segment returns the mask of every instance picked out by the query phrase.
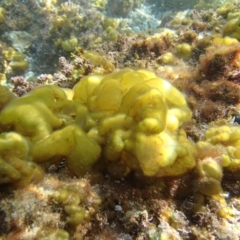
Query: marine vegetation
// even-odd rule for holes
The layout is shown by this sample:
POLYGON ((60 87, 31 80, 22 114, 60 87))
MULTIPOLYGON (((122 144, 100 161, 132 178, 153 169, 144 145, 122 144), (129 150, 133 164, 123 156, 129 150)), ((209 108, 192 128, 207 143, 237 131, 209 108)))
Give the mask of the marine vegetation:
MULTIPOLYGON (((143 177, 158 178, 163 185, 166 177, 178 177, 182 179, 188 176, 193 176, 193 183, 186 185, 198 184, 195 188, 196 192, 191 195, 202 194, 211 197, 222 204, 223 209, 219 210, 219 215, 226 217, 231 215, 223 197, 221 183, 223 176, 223 168, 233 172, 238 171, 238 127, 225 127, 223 132, 220 128, 210 129, 206 134, 206 141, 196 144, 189 140, 182 126, 191 119, 191 112, 187 105, 185 97, 168 81, 157 77, 152 71, 124 69, 107 75, 93 74, 84 77, 71 89, 62 88, 52 85, 38 87, 21 97, 16 97, 5 87, 1 86, 1 91, 4 97, 1 101, 2 109, 0 113, 1 139, 1 145, 0 154, 1 158, 0 179, 1 184, 11 184, 16 187, 23 187, 32 182, 41 181, 44 177, 44 169, 48 169, 52 165, 59 166, 64 158, 67 167, 72 174, 81 177, 93 171, 108 171, 110 175, 116 178, 123 178, 133 173, 143 177), (229 148, 217 148, 215 156, 205 156, 201 153, 211 148, 215 149, 214 144, 228 142, 229 148)), ((63 208, 68 217, 67 223, 76 228, 86 217, 84 208, 78 203, 67 205, 63 208)), ((61 203, 67 197, 60 192, 53 198, 61 203)), ((201 206, 197 200, 193 209, 198 210, 201 206)))
POLYGON ((0 239, 75 240, 109 239, 124 240, 205 239, 238 240, 240 236, 240 192, 239 183, 240 161, 240 84, 239 1, 170 1, 132 0, 124 1, 108 0, 71 0, 13 1, 0 0, 0 219, 0 239))
POLYGON ((5 183, 9 182, 14 184, 24 180, 27 175, 18 166, 17 161, 30 164, 28 159, 36 163, 52 162, 59 161, 64 157, 70 170, 75 174, 81 176, 90 170, 97 161, 102 157, 107 167, 111 169, 119 169, 118 176, 124 176, 133 170, 148 176, 179 176, 195 166, 195 161, 192 155, 194 151, 194 146, 186 137, 183 131, 179 129, 183 123, 190 119, 191 113, 182 94, 166 80, 158 78, 152 72, 145 70, 134 71, 130 69, 125 69, 105 76, 93 74, 85 77, 71 89, 62 89, 56 86, 42 86, 37 88, 20 98, 14 99, 5 105, 0 114, 0 125, 3 132, 2 134, 3 146, 6 140, 6 146, 1 155, 7 157, 2 165, 3 169, 0 182, 5 183), (9 142, 13 144, 20 144, 18 149, 13 156, 6 156, 9 142), (21 157, 18 152, 23 152, 21 157), (13 157, 15 161, 11 162, 13 157))

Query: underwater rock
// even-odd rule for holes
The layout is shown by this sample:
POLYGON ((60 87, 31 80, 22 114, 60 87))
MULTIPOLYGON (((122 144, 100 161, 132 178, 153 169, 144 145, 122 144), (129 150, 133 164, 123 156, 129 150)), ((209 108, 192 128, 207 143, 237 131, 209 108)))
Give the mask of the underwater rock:
POLYGON ((7 40, 11 42, 12 46, 20 52, 23 52, 30 47, 34 39, 34 37, 32 35, 25 31, 10 31, 5 33, 4 36, 7 40))

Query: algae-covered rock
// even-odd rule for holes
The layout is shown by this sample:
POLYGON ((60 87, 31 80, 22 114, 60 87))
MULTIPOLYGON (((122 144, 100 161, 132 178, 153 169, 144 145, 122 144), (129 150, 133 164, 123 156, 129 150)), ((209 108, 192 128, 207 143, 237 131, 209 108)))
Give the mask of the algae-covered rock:
POLYGON ((4 38, 6 38, 11 44, 14 48, 20 52, 23 52, 28 49, 31 45, 34 39, 34 36, 25 31, 12 31, 4 33, 4 38))
POLYGON ((223 35, 224 37, 229 36, 227 37, 237 38, 235 39, 240 40, 240 29, 239 25, 240 21, 240 18, 232 18, 234 19, 230 19, 226 24, 223 29, 223 35))
POLYGON ((176 47, 176 52, 177 56, 183 59, 187 59, 191 56, 192 50, 192 49, 191 45, 190 45, 186 43, 181 43, 183 44, 178 44, 176 47))
POLYGON ((191 113, 187 106, 184 96, 166 80, 156 77, 154 73, 146 70, 124 69, 115 73, 104 75, 95 74, 84 77, 73 89, 73 95, 57 86, 43 86, 35 89, 23 97, 10 101, 3 109, 0 114, 0 125, 4 131, 14 131, 24 139, 26 138, 32 146, 31 151, 25 151, 36 163, 55 163, 65 158, 70 171, 78 176, 90 171, 101 156, 108 166, 109 162, 122 164, 125 173, 132 171, 138 171, 147 176, 176 176, 186 172, 195 166, 195 161, 192 155, 195 146, 187 140, 186 136, 178 131, 182 124, 190 119, 191 113))

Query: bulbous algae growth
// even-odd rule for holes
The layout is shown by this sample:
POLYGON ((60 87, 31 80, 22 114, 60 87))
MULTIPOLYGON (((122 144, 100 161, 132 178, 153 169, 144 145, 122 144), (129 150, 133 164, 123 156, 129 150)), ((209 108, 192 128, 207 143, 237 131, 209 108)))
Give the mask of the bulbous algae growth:
MULTIPOLYGON (((166 80, 156 77, 154 73, 146 70, 125 69, 108 75, 93 74, 85 77, 71 90, 67 90, 54 86, 43 86, 35 89, 21 98, 14 99, 8 103, 0 113, 0 127, 9 134, 17 134, 22 141, 29 145, 29 150, 25 149, 25 157, 36 163, 56 163, 65 157, 70 171, 78 176, 90 171, 99 160, 105 162, 105 166, 112 166, 108 169, 116 169, 121 166, 118 176, 124 176, 132 171, 136 171, 148 176, 175 176, 183 174, 195 166, 195 161, 192 156, 195 151, 195 147, 187 138, 183 130, 179 130, 182 124, 191 118, 191 112, 187 106, 184 96, 166 80)), ((11 167, 17 167, 6 157, 2 160, 11 167)), ((20 178, 14 179, 10 177, 7 182, 16 183, 20 178)), ((10 148, 5 157, 14 152, 10 148)), ((20 157, 19 162, 24 162, 26 158, 20 157)), ((25 176, 20 176, 21 181, 25 176)))

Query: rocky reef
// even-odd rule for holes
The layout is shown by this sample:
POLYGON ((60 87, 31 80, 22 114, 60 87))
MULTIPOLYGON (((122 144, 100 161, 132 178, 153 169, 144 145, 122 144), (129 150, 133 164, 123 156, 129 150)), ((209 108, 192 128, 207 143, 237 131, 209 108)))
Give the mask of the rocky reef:
POLYGON ((0 238, 5 240, 86 239, 150 240, 157 239, 239 239, 240 195, 239 181, 240 163, 240 114, 239 61, 240 54, 239 1, 162 1, 140 0, 119 1, 111 0, 52 1, 42 0, 9 1, 1 0, 0 5, 0 71, 0 238), (121 11, 116 10, 121 6, 121 11))

